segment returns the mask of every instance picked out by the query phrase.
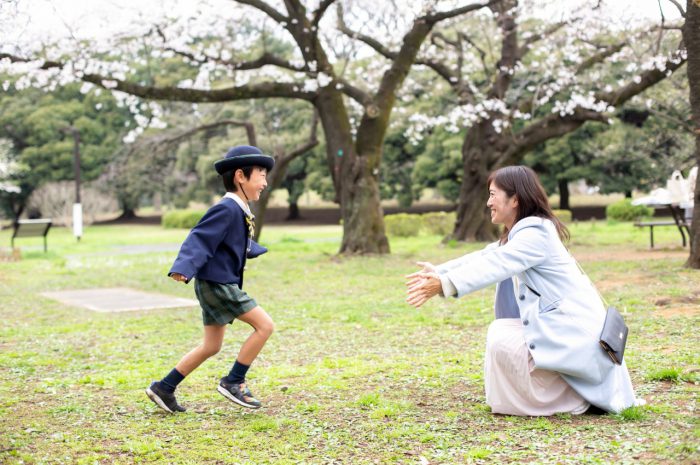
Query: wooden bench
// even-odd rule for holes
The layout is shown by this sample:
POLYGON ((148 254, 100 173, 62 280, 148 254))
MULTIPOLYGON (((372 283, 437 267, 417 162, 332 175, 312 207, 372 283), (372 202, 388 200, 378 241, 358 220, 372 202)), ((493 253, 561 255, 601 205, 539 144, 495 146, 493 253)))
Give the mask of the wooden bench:
POLYGON ((14 244, 15 238, 22 237, 43 237, 44 243, 44 252, 47 252, 47 235, 52 224, 52 219, 32 219, 30 220, 18 220, 13 226, 13 234, 11 240, 11 246, 14 250, 14 244))
POLYGON ((682 244, 684 248, 686 245, 686 238, 684 228, 688 231, 688 237, 690 237, 689 227, 683 222, 679 222, 675 220, 660 220, 658 221, 643 221, 635 222, 634 225, 636 227, 650 227, 650 244, 651 248, 654 248, 654 227, 673 226, 677 227, 682 237, 682 244))

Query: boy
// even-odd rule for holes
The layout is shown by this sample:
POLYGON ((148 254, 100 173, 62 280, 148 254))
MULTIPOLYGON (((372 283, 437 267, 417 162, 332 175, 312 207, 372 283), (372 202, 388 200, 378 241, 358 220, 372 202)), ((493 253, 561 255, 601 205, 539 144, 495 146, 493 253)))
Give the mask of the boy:
POLYGON ((244 407, 258 408, 262 405, 252 394, 245 380, 247 371, 273 331, 274 325, 269 315, 249 296, 242 290, 244 269, 247 258, 254 258, 268 250, 252 241, 254 230, 253 216, 248 202, 258 200, 261 193, 267 186, 266 173, 274 167, 274 158, 251 146, 236 146, 228 151, 224 158, 215 162, 215 169, 221 175, 227 192, 222 200, 211 207, 187 236, 168 275, 174 280, 187 283, 194 277, 196 295, 201 305, 204 328, 203 342, 183 357, 171 372, 160 381, 154 381, 146 391, 149 398, 165 411, 171 413, 187 410, 177 403, 174 392, 179 383, 204 361, 219 352, 227 325, 238 319, 251 325, 254 331, 244 343, 229 374, 221 379, 217 391, 228 399, 244 407))

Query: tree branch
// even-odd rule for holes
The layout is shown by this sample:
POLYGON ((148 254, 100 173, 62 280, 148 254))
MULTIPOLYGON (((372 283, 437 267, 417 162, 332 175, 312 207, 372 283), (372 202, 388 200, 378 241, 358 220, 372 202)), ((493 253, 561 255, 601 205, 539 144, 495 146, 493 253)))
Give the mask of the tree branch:
POLYGON ((631 82, 615 90, 608 92, 600 92, 595 95, 596 99, 603 101, 615 106, 622 104, 634 96, 640 93, 662 80, 666 77, 666 73, 675 71, 683 65, 687 60, 684 49, 677 49, 666 62, 664 72, 655 68, 644 72, 631 82))
POLYGON ((317 135, 317 131, 319 119, 318 111, 314 110, 309 137, 307 141, 293 149, 287 154, 279 156, 278 161, 279 163, 286 164, 295 158, 309 151, 319 143, 317 135))
POLYGON ((268 52, 263 52, 261 56, 254 60, 238 62, 231 60, 225 60, 217 57, 213 57, 202 53, 203 59, 196 57, 193 53, 177 50, 171 47, 166 47, 165 50, 171 51, 176 54, 185 57, 191 61, 201 64, 209 62, 213 62, 218 64, 227 66, 235 70, 247 70, 258 69, 268 65, 276 66, 280 68, 286 69, 297 72, 309 71, 306 67, 295 66, 283 59, 268 52))
POLYGON ((357 102, 363 106, 369 105, 372 101, 372 97, 368 93, 353 85, 344 79, 340 78, 336 78, 335 80, 342 85, 341 91, 346 95, 352 98, 357 102))
POLYGON ((573 22, 578 20, 578 17, 569 22, 564 22, 556 23, 552 25, 541 33, 537 34, 534 34, 524 41, 522 46, 519 49, 517 55, 519 60, 523 58, 530 50, 531 46, 536 42, 555 33, 563 27, 573 22))
POLYGON ((686 17, 686 12, 680 4, 675 0, 667 0, 670 2, 676 6, 676 7, 679 11, 681 16, 684 18, 686 17))
POLYGON ((312 25, 317 27, 326 11, 336 0, 322 0, 317 9, 313 13, 312 25))
POLYGON ((253 7, 265 13, 274 20, 279 23, 285 23, 290 19, 286 16, 285 16, 270 5, 261 0, 233 0, 238 3, 248 5, 253 7))
POLYGON ((613 55, 629 44, 629 41, 625 41, 606 47, 604 50, 592 56, 580 63, 576 69, 575 74, 578 74, 583 71, 590 68, 596 64, 603 62, 607 58, 613 55))
POLYGON ((201 125, 187 130, 179 134, 159 141, 159 143, 172 144, 177 144, 198 132, 229 125, 236 126, 241 126, 245 127, 249 145, 257 146, 257 140, 254 126, 251 122, 234 120, 223 120, 217 122, 201 125))
POLYGON ((448 19, 473 11, 486 7, 489 7, 501 2, 503 0, 491 0, 484 3, 476 3, 444 12, 438 12, 426 15, 422 18, 427 22, 433 25, 438 22, 448 19))
POLYGON ((499 162, 508 162, 515 159, 518 155, 528 152, 541 143, 552 138, 559 137, 568 133, 580 126, 587 121, 598 121, 607 124, 607 116, 599 112, 579 107, 575 109, 573 114, 568 114, 562 117, 557 113, 551 113, 545 117, 529 125, 519 132, 514 135, 514 143, 504 154, 499 162))

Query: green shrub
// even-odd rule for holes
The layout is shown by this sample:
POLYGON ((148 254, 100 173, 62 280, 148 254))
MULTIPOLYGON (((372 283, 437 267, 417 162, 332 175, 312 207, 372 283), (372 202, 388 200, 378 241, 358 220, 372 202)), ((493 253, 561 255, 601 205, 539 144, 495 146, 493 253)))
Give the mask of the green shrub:
POLYGON ((431 235, 436 235, 445 236, 453 232, 456 219, 456 212, 432 212, 430 213, 426 213, 421 215, 422 230, 431 235))
POLYGON ((384 218, 386 230, 389 236, 402 237, 413 237, 419 234, 421 227, 421 222, 419 216, 415 214, 400 213, 396 214, 386 215, 384 218))
POLYGON ((553 211, 554 215, 563 223, 570 223, 572 220, 572 214, 571 210, 564 210, 556 209, 554 210, 553 211))
POLYGON ((170 211, 164 214, 162 218, 162 226, 167 229, 171 229, 175 228, 182 229, 190 229, 194 227, 204 214, 204 211, 194 210, 173 210, 175 211, 170 211))
POLYGON ((610 220, 625 221, 633 221, 643 217, 647 217, 652 216, 654 212, 653 208, 647 206, 641 205, 634 206, 629 199, 625 199, 611 204, 606 207, 606 218, 610 220))

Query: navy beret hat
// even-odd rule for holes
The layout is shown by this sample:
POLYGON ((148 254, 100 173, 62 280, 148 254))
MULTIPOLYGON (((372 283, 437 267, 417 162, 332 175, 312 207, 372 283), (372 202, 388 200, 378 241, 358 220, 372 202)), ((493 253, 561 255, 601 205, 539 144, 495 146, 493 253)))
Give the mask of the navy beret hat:
POLYGON ((222 174, 228 171, 249 166, 259 166, 265 168, 269 171, 273 168, 275 162, 273 157, 265 154, 258 148, 254 146, 241 145, 231 148, 226 154, 223 159, 218 160, 213 164, 218 174, 222 174))

